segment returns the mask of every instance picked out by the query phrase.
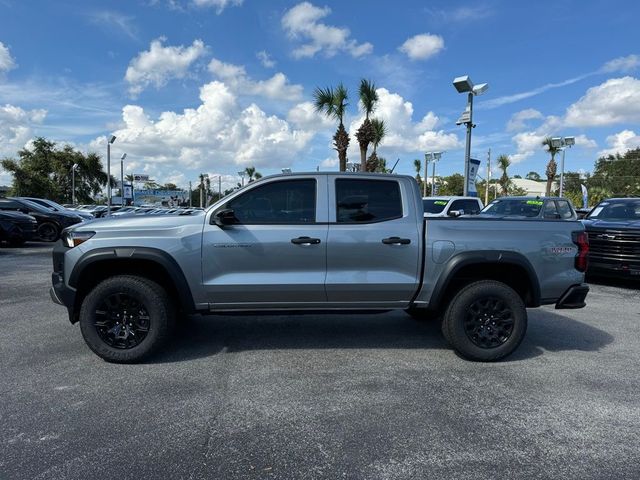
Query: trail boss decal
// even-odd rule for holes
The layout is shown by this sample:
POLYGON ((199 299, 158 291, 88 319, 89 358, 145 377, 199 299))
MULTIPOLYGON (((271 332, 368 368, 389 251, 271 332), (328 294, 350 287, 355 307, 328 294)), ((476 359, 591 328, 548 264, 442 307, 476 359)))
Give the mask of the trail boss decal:
POLYGON ((576 252, 576 248, 574 247, 551 247, 548 249, 549 253, 559 255, 567 254, 571 254, 576 252))

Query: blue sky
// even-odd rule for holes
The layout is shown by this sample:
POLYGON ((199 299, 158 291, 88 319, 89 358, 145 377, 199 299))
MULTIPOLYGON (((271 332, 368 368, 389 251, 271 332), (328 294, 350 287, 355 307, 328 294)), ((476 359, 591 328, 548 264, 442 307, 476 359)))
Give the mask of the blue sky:
MULTIPOLYGON (((352 134, 360 123, 356 93, 360 78, 370 78, 379 89, 380 103, 375 115, 386 120, 391 130, 378 151, 392 164, 399 157, 399 173, 413 173, 412 160, 431 150, 445 151, 437 170, 444 175, 463 170, 464 128, 454 125, 465 105, 465 96, 457 94, 450 81, 458 75, 469 74, 476 83, 489 82, 490 90, 476 100, 472 155, 486 161, 487 150, 512 156, 511 174, 543 173, 547 157, 539 142, 547 135, 575 135, 578 143, 566 156, 567 170, 591 170, 598 155, 640 146, 640 31, 636 26, 640 5, 635 1, 441 2, 410 1, 392 2, 306 2, 242 0, 36 1, 0 0, 0 156, 12 156, 37 134, 104 154, 107 134, 116 133, 113 156, 128 152, 126 173, 147 173, 160 182, 170 181, 185 186, 201 172, 222 176, 226 186, 238 181, 235 172, 253 164, 265 175, 289 166, 295 170, 336 169, 336 154, 330 145, 335 123, 314 113, 310 103, 314 87, 344 83, 350 91, 349 113, 345 123, 352 134)), ((349 159, 360 159, 354 137, 349 159)), ((11 182, 8 174, 0 170, 0 185, 11 182)))

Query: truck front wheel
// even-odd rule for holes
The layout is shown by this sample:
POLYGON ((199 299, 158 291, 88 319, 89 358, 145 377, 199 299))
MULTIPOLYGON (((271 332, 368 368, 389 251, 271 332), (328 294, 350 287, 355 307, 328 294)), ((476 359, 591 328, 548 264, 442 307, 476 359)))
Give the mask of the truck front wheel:
POLYGON ((521 298, 513 289, 501 282, 489 280, 484 280, 469 284, 460 290, 452 300, 446 310, 443 321, 443 333, 456 352, 465 358, 477 361, 497 361, 511 354, 519 345, 524 337, 527 327, 527 314, 525 306, 521 298))
POLYGON ((160 285, 143 277, 123 275, 108 278, 97 285, 83 300, 79 318, 82 335, 91 350, 106 361, 117 363, 133 363, 143 360, 157 351, 166 341, 174 327, 175 321, 175 311, 167 293, 160 285))

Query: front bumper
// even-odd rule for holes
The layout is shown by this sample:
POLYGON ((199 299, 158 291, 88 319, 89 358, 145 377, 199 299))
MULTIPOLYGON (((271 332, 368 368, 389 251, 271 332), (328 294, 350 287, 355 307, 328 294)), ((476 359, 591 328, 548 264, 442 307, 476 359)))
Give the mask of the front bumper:
POLYGON ((640 260, 616 259, 612 258, 590 257, 588 265, 588 273, 594 274, 605 275, 620 277, 628 277, 640 279, 640 260))
POLYGON ((574 285, 568 288, 560 298, 555 305, 555 309, 577 309, 585 307, 586 305, 585 299, 589 291, 589 286, 583 282, 582 284, 574 285))
POLYGON ((61 239, 56 243, 52 253, 54 270, 51 277, 52 281, 52 286, 50 289, 50 295, 53 302, 66 307, 68 312, 70 322, 73 323, 77 322, 75 308, 76 290, 66 285, 64 279, 64 253, 69 250, 63 245, 61 239))

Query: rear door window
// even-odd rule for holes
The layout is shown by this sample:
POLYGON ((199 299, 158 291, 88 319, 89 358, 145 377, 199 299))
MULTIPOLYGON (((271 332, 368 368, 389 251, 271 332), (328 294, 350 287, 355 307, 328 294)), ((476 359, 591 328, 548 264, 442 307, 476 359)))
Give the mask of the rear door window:
POLYGON ((463 210, 465 214, 478 214, 480 210, 478 202, 474 200, 468 199, 460 199, 453 201, 449 211, 463 210))
POLYGON ((372 223, 401 218, 403 214, 402 200, 398 181, 390 180, 346 179, 336 179, 336 218, 338 223, 372 223))
POLYGON ((568 202, 564 200, 558 200, 557 202, 558 214, 559 212, 561 218, 564 219, 569 219, 573 218, 573 212, 568 202))
POLYGON ((558 219, 561 217, 560 216, 557 209, 556 204, 554 201, 547 201, 544 206, 544 208, 543 215, 545 219, 558 219))

